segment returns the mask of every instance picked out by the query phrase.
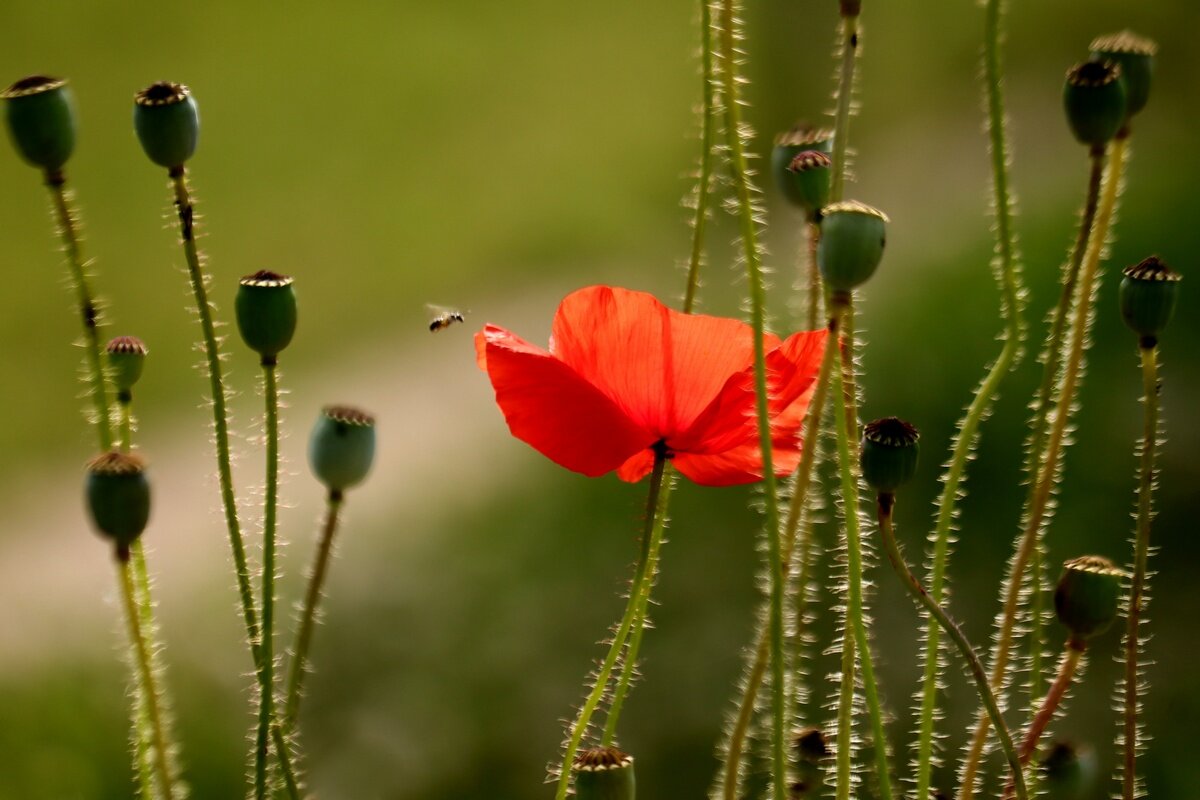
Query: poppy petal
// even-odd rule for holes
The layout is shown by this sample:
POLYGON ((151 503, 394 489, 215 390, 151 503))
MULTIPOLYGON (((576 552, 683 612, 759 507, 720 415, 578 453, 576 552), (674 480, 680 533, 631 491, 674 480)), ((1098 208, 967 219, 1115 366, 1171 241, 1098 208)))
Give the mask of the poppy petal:
POLYGON ((617 477, 624 481, 634 483, 642 479, 652 471, 655 459, 654 450, 646 449, 631 457, 617 469, 617 477))
MULTIPOLYGON (((761 452, 757 438, 751 443, 746 443, 721 453, 709 454, 677 454, 674 463, 680 473, 699 485, 718 487, 758 482, 763 476, 761 452)), ((785 477, 795 470, 799 462, 801 452, 798 440, 793 437, 773 441, 772 454, 773 467, 777 477, 785 477)))
POLYGON ((632 456, 649 447, 657 438, 629 419, 617 405, 568 366, 547 352, 496 326, 488 325, 476 338, 476 347, 494 388, 497 401, 513 435, 560 465, 590 477, 602 475, 619 467, 632 456))
POLYGON ((772 374, 772 420, 774 435, 779 436, 787 431, 797 432, 802 424, 815 389, 827 335, 827 330, 797 332, 783 342, 780 347, 768 354, 768 366, 772 374))

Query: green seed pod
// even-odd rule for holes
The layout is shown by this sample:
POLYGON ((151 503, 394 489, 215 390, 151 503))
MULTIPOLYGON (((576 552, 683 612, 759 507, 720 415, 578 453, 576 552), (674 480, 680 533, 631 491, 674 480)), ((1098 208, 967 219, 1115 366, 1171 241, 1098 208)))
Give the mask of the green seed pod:
POLYGON ((1120 79, 1121 68, 1115 61, 1095 60, 1081 63, 1071 68, 1067 74, 1064 88, 1063 101, 1069 126, 1077 140, 1094 148, 1102 148, 1118 133, 1126 119, 1126 89, 1120 79))
POLYGON ((830 190, 832 160, 826 153, 814 150, 800 152, 793 160, 786 170, 789 181, 784 184, 789 197, 800 206, 811 220, 819 220, 820 210, 827 204, 830 190))
POLYGON ((181 168, 196 150, 199 133, 199 118, 197 105, 187 86, 177 83, 157 82, 135 94, 134 113, 134 126, 143 149, 152 162, 172 170, 181 168))
POLYGON ((1173 315, 1181 276, 1154 255, 1125 269, 1119 291, 1119 303, 1123 320, 1139 336, 1154 337, 1169 323, 1173 315))
POLYGON ((109 366, 114 384, 119 394, 127 396, 142 375, 145 360, 148 350, 142 340, 132 336, 118 336, 109 341, 106 348, 109 366))
POLYGON ((1058 741, 1052 745, 1040 764, 1043 778, 1042 789, 1047 800, 1080 800, 1089 796, 1098 776, 1098 767, 1094 750, 1087 746, 1075 746, 1068 742, 1058 741))
POLYGON ((1126 121, 1143 109, 1149 99, 1154 69, 1154 58, 1158 45, 1151 40, 1139 36, 1129 31, 1123 31, 1118 33, 1099 37, 1090 44, 1091 58, 1112 60, 1121 66, 1121 79, 1126 89, 1126 121))
POLYGON ((613 747, 595 747, 580 751, 572 767, 574 778, 576 800, 633 800, 636 796, 636 786, 633 757, 613 747))
POLYGON ((1072 639, 1081 642, 1106 630, 1118 615, 1124 573, 1105 558, 1097 556, 1085 556, 1066 561, 1054 595, 1056 613, 1059 619, 1070 631, 1072 639))
POLYGON ((791 129, 777 136, 773 148, 771 158, 771 171, 775 182, 788 201, 811 214, 807 195, 797 191, 793 177, 789 174, 788 169, 799 154, 808 151, 818 151, 828 154, 832 153, 832 130, 812 126, 805 122, 799 122, 791 129))
POLYGON ((864 426, 861 456, 861 467, 863 478, 871 489, 881 494, 891 494, 910 480, 915 475, 919 454, 919 433, 914 426, 895 417, 889 417, 869 422, 864 426))
POLYGON ((376 445, 375 420, 370 414, 349 406, 330 406, 323 409, 318 418, 311 435, 309 449, 310 466, 317 478, 332 492, 340 492, 361 482, 371 470, 376 445))
POLYGON ((811 800, 820 796, 824 785, 827 760, 830 754, 825 736, 819 728, 808 728, 795 735, 792 742, 795 758, 795 776, 789 785, 789 800, 811 800))
POLYGON ((144 461, 137 455, 111 451, 94 458, 87 466, 86 499, 93 522, 98 531, 116 542, 118 554, 127 552, 128 546, 142 534, 148 522, 150 510, 150 487, 146 477, 144 461))
POLYGON ((50 172, 58 171, 64 166, 73 152, 75 141, 75 126, 72 94, 65 80, 39 75, 24 78, 14 83, 0 94, 6 102, 7 122, 12 141, 23 159, 32 165, 50 172))
POLYGON ((241 278, 235 302, 236 317, 240 334, 247 345, 262 356, 264 364, 274 364, 277 356, 292 340, 297 322, 297 307, 292 278, 265 270, 241 278))
POLYGON ((881 211, 856 201, 843 201, 822 208, 821 233, 817 255, 820 272, 827 285, 834 291, 849 292, 869 279, 874 273, 881 259, 886 241, 886 226, 889 219, 881 211))

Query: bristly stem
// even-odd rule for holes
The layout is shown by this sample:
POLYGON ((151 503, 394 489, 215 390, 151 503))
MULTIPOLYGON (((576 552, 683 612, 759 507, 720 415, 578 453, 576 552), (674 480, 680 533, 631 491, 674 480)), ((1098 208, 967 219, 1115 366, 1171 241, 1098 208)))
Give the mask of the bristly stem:
POLYGON ((142 697, 151 731, 152 758, 162 796, 166 800, 172 800, 175 796, 175 784, 170 765, 170 752, 164 726, 164 716, 161 710, 161 694, 158 687, 149 644, 142 631, 142 611, 138 601, 128 550, 118 548, 118 569, 130 639, 133 643, 137 669, 139 673, 142 697))
POLYGON ((283 725, 287 731, 293 730, 297 722, 304 678, 307 672, 307 659, 317 618, 317 608, 322 597, 323 587, 332 550, 332 545, 339 521, 339 514, 343 501, 343 493, 333 489, 328 495, 325 519, 315 553, 296 637, 296 642, 292 650, 286 694, 283 725))
MULTIPOLYGON (((1060 707, 1073 681, 1082 656, 1086 650, 1086 641, 1072 636, 1067 642, 1059 667, 1058 673, 1026 731, 1021 744, 1018 755, 1022 767, 1028 764, 1037 749, 1039 741, 1060 707)), ((1013 786, 1011 777, 1002 796, 1004 800, 1009 800, 1013 794, 1013 786)), ((1020 770, 1012 774, 1020 776, 1020 770)))
POLYGON ((843 199, 846 170, 849 120, 851 115, 854 75, 859 46, 858 23, 861 3, 857 0, 842 0, 840 10, 840 65, 834 119, 834 130, 830 195, 830 202, 837 202, 843 199))
MULTIPOLYGON (((274 641, 275 571, 279 454, 279 438, 277 369, 274 358, 264 357, 262 363, 264 384, 266 451, 266 466, 262 558, 260 666, 258 670, 260 702, 255 754, 255 795, 258 800, 265 798, 268 790, 267 781, 270 730, 275 718, 274 641)), ((286 750, 277 754, 281 762, 286 758, 286 750)))
MULTIPOLYGON (((1092 300, 1099 267, 1119 193, 1127 140, 1117 138, 1112 145, 1095 223, 1081 269, 1077 306, 1071 328, 1070 348, 1065 366, 1055 415, 1047 436, 1045 453, 1017 549, 1012 561, 1004 592, 1004 604, 992 653, 991 683, 995 691, 1001 691, 1007 674, 1015 625, 1020 603, 1020 587, 1046 513, 1054 483, 1059 474, 1058 464, 1068 425, 1069 413, 1081 375, 1088 328, 1093 314, 1092 300)), ((964 766, 959 800, 971 800, 975 790, 975 777, 986 742, 989 722, 982 716, 977 723, 964 766)))
MULTIPOLYGON (((851 430, 857 436, 857 408, 851 398, 857 398, 857 389, 848 384, 848 375, 853 376, 853 343, 849 342, 838 348, 842 361, 838 374, 842 400, 841 407, 835 411, 839 467, 844 514, 847 578, 847 597, 845 626, 853 637, 863 675, 863 688, 871 723, 880 800, 891 800, 892 794, 888 746, 868 635, 865 623, 865 604, 863 594, 863 560, 859 524, 859 511, 857 445, 851 445, 851 430)), ((832 298, 833 314, 842 316, 845 322, 852 303, 850 296, 835 294, 832 298)), ((839 709, 839 757, 850 732, 842 729, 842 719, 849 714, 839 709)), ((850 788, 843 787, 838 783, 839 797, 850 788)), ((841 680, 846 681, 847 677, 844 673, 841 680)))
MULTIPOLYGON (((285 789, 289 800, 301 800, 299 784, 290 758, 281 757, 279 761, 284 780, 285 789)), ((279 724, 275 722, 272 726, 272 736, 277 752, 283 754, 288 753, 288 743, 279 724)))
POLYGON ((1122 800, 1134 800, 1138 793, 1136 762, 1140 736, 1138 721, 1139 711, 1140 656, 1142 641, 1140 626, 1145 605, 1151 530, 1153 518, 1153 497, 1156 473, 1156 456, 1159 432, 1159 396, 1161 389, 1158 376, 1157 345, 1154 337, 1145 337, 1139 347, 1143 378, 1144 429, 1141 444, 1141 458, 1137 499, 1137 521, 1132 582, 1128 601, 1127 622, 1124 640, 1123 712, 1122 800))
POLYGON ((893 524, 894 494, 880 494, 877 499, 877 512, 882 541, 889 560, 902 583, 918 604, 923 607, 955 643, 967 664, 981 701, 998 733, 1004 753, 1014 776, 1018 800, 1027 800, 1027 791, 1018 756, 1010 733, 991 689, 982 663, 959 626, 930 595, 912 572, 901 551, 895 537, 893 524))
POLYGON ((188 267, 189 278, 201 327, 211 395, 221 497, 235 569, 247 639, 256 669, 261 665, 259 623, 245 551, 233 481, 228 427, 227 398, 223 378, 220 349, 213 318, 213 306, 208 297, 207 280, 195 239, 195 214, 184 167, 177 167, 170 173, 180 228, 181 241, 188 267))
MULTIPOLYGON (((625 610, 610 643, 608 652, 597 671, 592 688, 571 728, 558 775, 556 800, 565 800, 570 789, 571 769, 581 743, 589 728, 592 716, 608 691, 614 667, 622 654, 638 609, 645 598, 649 597, 652 580, 651 567, 657 563, 663 529, 648 518, 642 541, 640 553, 625 610)), ((658 495, 668 493, 672 485, 665 447, 655 447, 655 459, 649 483, 647 509, 656 509, 666 503, 658 495)))
POLYGON ((704 258, 704 243, 709 213, 713 173, 715 124, 716 120, 716 80, 714 71, 713 30, 711 0, 700 0, 701 51, 703 94, 700 171, 697 182, 691 250, 685 296, 682 310, 686 315, 693 312, 699 284, 699 274, 704 258))
POLYGON ((807 310, 806 321, 808 330, 816 330, 819 325, 823 292, 823 286, 818 266, 817 255, 820 237, 820 222, 813 219, 806 224, 806 277, 807 291, 806 298, 807 310))
POLYGON ((762 464, 770 603, 769 621, 771 634, 772 712, 772 795, 775 800, 784 800, 786 795, 785 706, 785 691, 783 613, 784 575, 781 556, 778 501, 772 454, 772 443, 764 336, 765 322, 765 294, 752 185, 746 155, 741 111, 739 62, 735 44, 739 22, 735 10, 736 0, 723 0, 720 43, 723 64, 725 127, 732 176, 737 196, 743 251, 749 285, 754 348, 754 366, 757 416, 762 464))

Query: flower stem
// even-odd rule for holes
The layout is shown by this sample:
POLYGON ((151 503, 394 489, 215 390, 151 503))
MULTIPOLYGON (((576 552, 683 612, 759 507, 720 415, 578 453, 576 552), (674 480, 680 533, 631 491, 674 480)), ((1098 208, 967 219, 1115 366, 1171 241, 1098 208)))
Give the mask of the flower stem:
POLYGON ((818 267, 817 254, 820 237, 820 223, 816 220, 807 222, 806 229, 807 257, 806 262, 807 294, 806 292, 807 308, 806 322, 808 330, 816 330, 819 324, 823 291, 823 286, 818 267))
MULTIPOLYGON (((300 790, 295 772, 290 758, 281 756, 279 760, 286 790, 289 800, 301 800, 300 790)), ((288 753, 288 743, 278 721, 272 725, 271 731, 275 747, 278 753, 283 754, 288 753)))
MULTIPOLYGON (((593 686, 571 729, 558 777, 556 800, 565 800, 570 787, 571 769, 581 743, 588 729, 592 717, 608 690, 613 670, 625 647, 634 619, 643 597, 648 598, 652 581, 651 568, 657 561, 663 529, 648 519, 634 576, 625 610, 611 641, 608 652, 597 672, 593 686)), ((659 493, 669 493, 672 484, 668 479, 665 448, 655 448, 655 460, 650 479, 647 509, 658 509, 660 502, 659 493)))
MULTIPOLYGON (((1066 412, 1074 403, 1075 393, 1081 374, 1088 327, 1094 312, 1092 302, 1098 270, 1119 193, 1127 140, 1117 139, 1112 145, 1096 219, 1081 269, 1077 307, 1071 329, 1070 348, 1064 370, 1057 410, 1047 436, 1045 453, 1025 521, 1025 526, 1012 562, 1005 588, 1005 600, 992 653, 991 682, 994 690, 1000 691, 1006 678, 1015 625, 1020 603, 1020 587, 1048 507, 1052 488, 1059 474, 1058 465, 1070 415, 1066 412)), ((971 800, 975 790, 975 777, 987 738, 989 723, 985 717, 980 717, 964 765, 959 800, 971 800)))
POLYGON ((220 488, 225 519, 233 558, 247 638, 256 669, 261 669, 259 625, 233 484, 226 401, 219 344, 213 319, 213 306, 208 298, 207 280, 195 239, 195 213, 184 167, 178 167, 170 173, 180 228, 181 241, 188 267, 189 278, 201 327, 211 394, 220 488))
MULTIPOLYGON (((1059 708, 1074 679, 1080 660, 1086 649, 1086 644, 1084 640, 1073 637, 1068 640, 1061 660, 1057 676, 1047 692, 1037 713, 1031 721, 1020 746, 1018 757, 1022 767, 1028 763, 1036 751, 1040 739, 1059 708)), ((1013 794, 1013 786, 1011 778, 1003 793, 1003 800, 1009 800, 1013 794)), ((1019 770, 1012 775, 1020 775, 1019 770)))
MULTIPOLYGON (((836 413, 837 442, 845 527, 847 567, 847 599, 845 624, 853 638, 863 673, 863 687, 872 727, 880 800, 891 800, 892 794, 887 741, 869 641, 864 619, 863 564, 859 525, 858 465, 855 450, 851 445, 851 431, 857 431, 856 390, 848 384, 847 375, 853 376, 853 343, 849 342, 839 348, 842 362, 838 372, 842 399, 840 413, 836 413)), ((843 730, 842 721, 848 720, 850 708, 839 708, 838 755, 842 759, 844 748, 848 750, 850 728, 843 730)), ((849 295, 834 295, 832 299, 833 313, 847 320, 852 302, 849 295)), ((838 797, 848 796, 849 784, 843 786, 839 774, 838 797)), ((843 655, 843 683, 847 680, 843 655)), ((853 682, 852 671, 849 680, 853 682)))
POLYGON ((343 493, 333 489, 328 495, 325 519, 310 572, 308 586, 290 662, 283 725, 289 731, 296 727, 308 654, 316 622, 316 610, 321 598, 334 538, 337 530, 340 509, 343 502, 343 493))
MULTIPOLYGON (((267 794, 267 781, 270 729, 274 721, 274 617, 275 595, 274 589, 278 493, 279 439, 277 371, 274 358, 264 357, 262 362, 264 385, 266 441, 266 478, 263 523, 263 552, 262 559, 260 664, 258 671, 260 702, 258 728, 256 737, 254 787, 256 800, 263 800, 267 794)), ((280 751, 278 755, 281 761, 286 757, 286 751, 280 751)))
POLYGON ((1133 800, 1137 794, 1136 761, 1140 735, 1138 724, 1141 634, 1140 629, 1145 604, 1151 529, 1153 517, 1153 495, 1156 471, 1155 465, 1159 428, 1159 382, 1157 360, 1157 344, 1153 336, 1142 339, 1139 350, 1143 377, 1144 430, 1142 438, 1137 507, 1137 527, 1133 571, 1124 642, 1122 800, 1133 800))
POLYGON ((877 512, 881 537, 889 560, 902 583, 918 604, 923 607, 955 643, 968 666, 981 701, 998 733, 1004 753, 1015 778, 1017 795, 1020 800, 1026 800, 1027 792, 1020 762, 1009 730, 1000 711, 980 659, 961 629, 922 585, 912 572, 899 547, 894 534, 893 520, 894 496, 890 494, 879 494, 877 501, 877 512))
POLYGON ((692 226, 693 232, 685 297, 682 310, 686 314, 693 313, 699 282, 699 272, 704 259, 704 242, 709 213, 713 171, 717 84, 714 69, 713 42, 713 29, 711 0, 700 0, 701 50, 703 93, 703 103, 701 123, 701 153, 700 170, 696 190, 696 203, 692 226))
POLYGON ((170 765, 170 751, 165 733, 164 716, 160 708, 161 696, 157 683, 150 646, 143 633, 142 622, 142 609, 138 599, 138 592, 130 562, 130 553, 128 549, 118 548, 118 569, 130 639, 134 644, 134 650, 141 687, 141 696, 144 703, 151 733, 152 755, 146 757, 152 759, 163 799, 170 800, 175 797, 174 782, 170 765))
POLYGON ((860 2, 842 2, 841 7, 839 77, 836 98, 830 194, 830 202, 837 202, 843 199, 848 145, 848 131, 852 102, 854 75, 858 51, 858 19, 860 2))

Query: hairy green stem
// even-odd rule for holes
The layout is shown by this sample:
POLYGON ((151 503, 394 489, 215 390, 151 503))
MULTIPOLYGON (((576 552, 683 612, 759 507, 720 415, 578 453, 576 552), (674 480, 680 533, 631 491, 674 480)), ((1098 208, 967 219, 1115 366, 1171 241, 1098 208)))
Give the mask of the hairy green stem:
MULTIPOLYGON (((279 761, 284 781, 284 786, 289 800, 301 800, 301 796, 298 781, 290 757, 280 757, 279 761)), ((279 724, 275 722, 271 729, 274 744, 278 753, 285 754, 289 752, 288 742, 279 724)))
POLYGON ((895 538, 893 523, 894 496, 890 494, 879 494, 877 501, 877 512, 882 541, 889 560, 902 583, 918 604, 923 607, 955 643, 968 667, 981 701, 998 733, 1004 753, 1014 776, 1016 789, 1019 800, 1027 800, 1027 791, 1018 756, 1011 734, 1000 710, 981 661, 959 626, 921 584, 907 563, 895 538))
POLYGON ((835 122, 834 129, 830 198, 831 203, 843 200, 848 146, 848 130, 851 113, 854 75, 858 51, 858 8, 856 3, 843 3, 839 30, 840 50, 840 65, 834 117, 835 122))
POLYGON ((806 283, 807 287, 806 300, 807 309, 806 320, 808 330, 816 330, 820 320, 823 285, 819 270, 817 257, 820 235, 820 226, 819 221, 813 220, 806 223, 806 283))
POLYGON ((1123 747, 1121 776, 1123 800, 1133 800, 1137 794, 1136 762, 1140 732, 1138 727, 1141 635, 1140 628, 1145 603, 1153 509, 1153 498, 1156 470, 1156 457, 1159 429, 1159 396, 1161 389, 1158 375, 1156 339, 1146 336, 1139 347, 1143 379, 1144 428, 1141 444, 1141 458, 1137 499, 1137 517, 1132 576, 1124 641, 1123 710, 1123 747))
MULTIPOLYGON (((1057 675, 1025 733, 1018 754, 1021 767, 1027 765, 1037 750, 1038 743, 1061 705, 1073 681, 1080 661, 1086 649, 1086 644, 1084 640, 1073 637, 1068 640, 1062 657, 1057 675)), ((1013 795, 1013 778, 1022 774, 1019 770, 1014 772, 1004 790, 1001 800, 1010 800, 1013 795)))
MULTIPOLYGON (((558 776, 556 800, 565 800, 570 789, 571 769, 581 743, 589 727, 592 717, 608 690, 613 670, 623 651, 643 597, 649 597, 652 580, 651 567, 657 562, 663 528, 653 524, 649 512, 634 576, 624 612, 610 643, 608 652, 597 671, 593 686, 571 729, 558 776)), ((651 473, 647 505, 647 509, 657 509, 660 502, 659 495, 670 490, 671 482, 664 448, 658 446, 655 450, 655 462, 651 473)))
POLYGON ((716 113, 716 81, 714 69, 712 9, 709 0, 700 0, 701 47, 703 98, 701 137, 701 160, 696 192, 696 203, 692 225, 693 232, 683 312, 689 314, 693 312, 699 284, 699 274, 704 258, 704 242, 709 214, 710 200, 712 186, 716 113))
MULTIPOLYGON (((274 589, 278 492, 279 436, 277 370, 274 359, 263 358, 263 371, 265 406, 266 464, 262 560, 260 665, 258 671, 260 701, 254 763, 254 786, 256 800, 263 800, 267 794, 267 782, 270 728, 274 723, 275 682, 274 677, 274 617, 275 595, 274 589)), ((287 755, 282 751, 277 754, 281 762, 287 755)))

